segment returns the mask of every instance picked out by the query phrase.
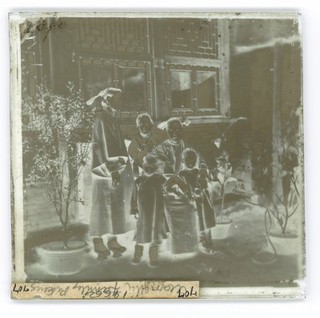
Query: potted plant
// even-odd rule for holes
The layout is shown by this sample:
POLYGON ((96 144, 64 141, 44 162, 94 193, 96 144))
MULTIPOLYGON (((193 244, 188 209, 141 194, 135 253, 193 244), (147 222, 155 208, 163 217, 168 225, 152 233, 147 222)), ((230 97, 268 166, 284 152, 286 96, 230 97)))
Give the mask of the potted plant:
MULTIPOLYGON (((247 200, 248 203, 261 207, 265 209, 264 218, 266 241, 253 257, 252 259, 255 263, 262 264, 272 263, 277 259, 278 255, 283 255, 288 256, 296 254, 299 246, 299 237, 293 223, 291 225, 290 222, 301 206, 300 193, 298 183, 298 175, 290 168, 291 171, 286 171, 282 163, 282 174, 281 178, 282 190, 282 195, 274 191, 272 196, 266 204, 252 202, 247 200)), ((296 151, 290 154, 286 153, 285 158, 288 154, 297 164, 297 154, 296 151)), ((286 149, 291 152, 292 150, 286 149)))
POLYGON ((267 210, 271 213, 274 221, 275 221, 270 230, 269 235, 278 254, 285 255, 296 254, 298 243, 298 236, 294 228, 290 224, 291 219, 292 219, 301 206, 300 194, 298 182, 299 175, 296 171, 298 164, 298 148, 291 144, 284 138, 278 148, 279 157, 278 161, 279 163, 279 181, 281 185, 280 192, 274 191, 267 210))
MULTIPOLYGON (((273 172, 273 187, 271 195, 258 199, 256 203, 248 202, 252 204, 265 208, 265 231, 269 247, 271 247, 274 255, 273 260, 277 259, 277 255, 291 255, 296 254, 299 246, 299 236, 297 232, 297 226, 295 222, 291 222, 298 213, 302 207, 301 188, 301 173, 299 161, 299 152, 302 148, 301 139, 299 135, 299 127, 300 119, 298 113, 299 109, 291 109, 287 116, 287 120, 282 122, 281 134, 276 141, 273 141, 273 163, 269 166, 261 167, 264 171, 268 170, 273 172)), ((254 257, 255 261, 263 259, 263 248, 254 257)))
POLYGON ((218 209, 216 216, 216 226, 212 230, 212 235, 213 239, 224 239, 228 237, 230 228, 232 224, 232 219, 225 215, 225 202, 226 194, 233 193, 235 188, 239 189, 239 180, 232 176, 232 166, 229 160, 229 155, 226 149, 227 144, 229 140, 227 137, 230 132, 238 123, 247 120, 243 117, 239 117, 237 118, 233 118, 229 121, 224 129, 216 127, 217 131, 221 131, 218 137, 211 141, 214 148, 216 154, 220 154, 216 160, 216 167, 213 172, 214 181, 216 181, 215 191, 218 192, 218 198, 213 200, 213 204, 217 206, 215 203, 219 202, 218 209))
POLYGON ((78 198, 77 187, 79 177, 90 155, 90 143, 78 145, 79 133, 84 124, 89 127, 93 117, 93 109, 86 109, 80 92, 75 89, 73 83, 68 83, 66 96, 55 94, 44 85, 37 87, 35 96, 26 96, 23 101, 22 111, 23 127, 23 143, 24 157, 29 159, 25 163, 25 173, 24 178, 26 186, 42 182, 45 186, 47 198, 53 206, 63 229, 63 235, 61 240, 47 243, 38 248, 39 256, 45 261, 47 273, 58 275, 68 275, 80 271, 82 263, 81 259, 85 249, 85 242, 69 239, 69 232, 72 202, 84 203, 82 199, 78 198))
POLYGON ((228 237, 229 231, 232 224, 232 219, 226 216, 224 212, 225 212, 225 197, 227 188, 229 188, 231 184, 232 188, 237 182, 237 178, 232 177, 232 167, 228 159, 227 153, 225 153, 217 159, 217 166, 214 175, 215 179, 218 183, 219 195, 219 200, 220 204, 219 206, 218 213, 216 213, 216 226, 212 230, 212 239, 224 239, 228 237))

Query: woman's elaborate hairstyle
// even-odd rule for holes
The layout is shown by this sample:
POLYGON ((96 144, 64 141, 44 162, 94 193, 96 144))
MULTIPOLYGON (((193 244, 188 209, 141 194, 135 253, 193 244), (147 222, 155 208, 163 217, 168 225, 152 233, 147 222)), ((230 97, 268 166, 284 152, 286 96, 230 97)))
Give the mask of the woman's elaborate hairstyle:
POLYGON ((196 151, 190 148, 185 148, 182 153, 182 159, 185 160, 185 159, 188 155, 193 154, 197 160, 198 156, 198 155, 196 151))
POLYGON ((168 129, 168 126, 173 123, 176 122, 178 122, 181 126, 182 127, 183 125, 181 121, 178 117, 173 117, 169 119, 166 121, 166 129, 168 129))
POLYGON ((154 123, 152 117, 147 113, 142 113, 138 115, 136 119, 136 126, 139 127, 139 123, 141 119, 141 118, 146 117, 148 117, 150 121, 150 122, 153 126, 154 123))

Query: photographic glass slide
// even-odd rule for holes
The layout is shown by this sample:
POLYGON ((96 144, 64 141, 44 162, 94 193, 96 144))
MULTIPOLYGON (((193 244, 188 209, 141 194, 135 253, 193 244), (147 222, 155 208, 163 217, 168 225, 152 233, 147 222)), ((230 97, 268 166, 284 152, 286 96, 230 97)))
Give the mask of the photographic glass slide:
POLYGON ((13 274, 11 294, 13 298, 31 299, 37 296, 44 298, 208 298, 214 299, 255 298, 305 298, 305 261, 302 96, 302 43, 300 17, 298 12, 142 13, 12 12, 10 16, 11 82, 11 168, 13 274))

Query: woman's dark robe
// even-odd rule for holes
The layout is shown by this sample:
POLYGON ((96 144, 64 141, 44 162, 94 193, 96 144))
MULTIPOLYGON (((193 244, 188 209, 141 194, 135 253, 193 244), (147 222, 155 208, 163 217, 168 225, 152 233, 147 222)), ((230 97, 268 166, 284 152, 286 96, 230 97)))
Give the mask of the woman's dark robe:
POLYGON ((131 214, 138 212, 139 216, 137 223, 137 227, 135 237, 137 244, 151 243, 161 243, 162 239, 166 237, 165 225, 164 204, 163 193, 162 189, 166 179, 162 175, 156 174, 149 176, 144 175, 137 178, 134 185, 131 202, 131 214))
POLYGON ((156 127, 152 127, 151 134, 149 138, 145 138, 141 136, 140 132, 136 132, 138 133, 133 137, 130 146, 129 144, 128 152, 134 161, 138 166, 142 167, 143 159, 146 154, 150 153, 153 149, 167 138, 166 133, 162 130, 156 127))
POLYGON ((216 224, 214 211, 212 206, 210 203, 209 193, 208 193, 207 189, 202 189, 202 187, 199 183, 199 173, 200 173, 198 169, 193 169, 189 170, 185 169, 180 172, 179 175, 189 186, 190 192, 194 194, 198 219, 199 229, 201 231, 214 227, 216 224), (199 191, 198 195, 195 195, 195 189, 198 189, 199 191))

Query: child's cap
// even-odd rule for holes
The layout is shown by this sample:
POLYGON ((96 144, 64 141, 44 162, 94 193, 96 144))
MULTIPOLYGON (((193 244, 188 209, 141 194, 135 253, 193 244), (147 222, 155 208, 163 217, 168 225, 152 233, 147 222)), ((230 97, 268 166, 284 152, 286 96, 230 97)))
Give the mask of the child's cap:
POLYGON ((188 156, 192 155, 195 156, 196 159, 198 156, 197 152, 194 150, 190 148, 185 148, 182 153, 182 158, 184 159, 188 156))

